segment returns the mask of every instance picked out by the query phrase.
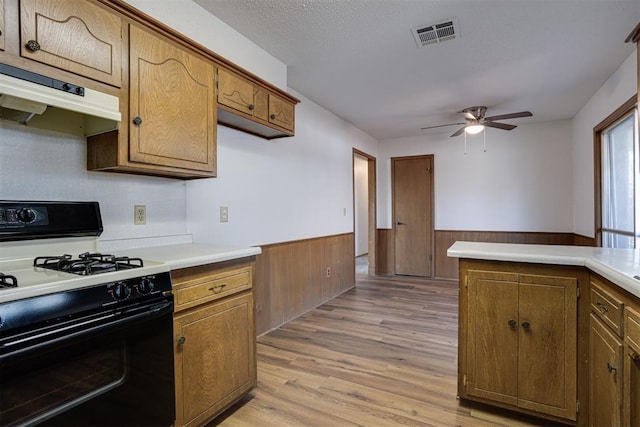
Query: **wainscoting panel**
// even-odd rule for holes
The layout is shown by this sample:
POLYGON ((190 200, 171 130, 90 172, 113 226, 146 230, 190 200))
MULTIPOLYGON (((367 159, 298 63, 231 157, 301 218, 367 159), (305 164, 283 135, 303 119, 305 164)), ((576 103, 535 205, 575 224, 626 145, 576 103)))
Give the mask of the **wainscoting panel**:
POLYGON ((435 263, 435 277, 439 278, 458 279, 458 259, 447 257, 447 250, 451 245, 457 241, 487 242, 496 243, 542 244, 553 245, 574 245, 575 238, 573 233, 522 232, 482 231, 466 231, 444 230, 435 230, 435 249, 434 253, 435 263))
POLYGON ((394 275, 394 235, 392 229, 377 229, 376 248, 375 275, 394 275))
POLYGON ((261 245, 262 253, 256 257, 256 273, 254 291, 256 310, 256 334, 260 335, 274 329, 351 288, 355 285, 354 233, 346 233, 337 235, 280 243, 261 245))

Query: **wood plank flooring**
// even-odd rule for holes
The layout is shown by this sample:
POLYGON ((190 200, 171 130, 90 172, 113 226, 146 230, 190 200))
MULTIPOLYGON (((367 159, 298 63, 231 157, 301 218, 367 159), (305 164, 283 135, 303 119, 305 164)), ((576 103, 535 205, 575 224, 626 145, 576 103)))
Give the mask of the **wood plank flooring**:
POLYGON ((245 426, 470 426, 514 426, 549 425, 532 420, 463 405, 456 397, 457 345, 457 286, 456 282, 396 277, 373 277, 357 273, 357 287, 258 339, 258 387, 244 399, 209 425, 226 427, 245 426))

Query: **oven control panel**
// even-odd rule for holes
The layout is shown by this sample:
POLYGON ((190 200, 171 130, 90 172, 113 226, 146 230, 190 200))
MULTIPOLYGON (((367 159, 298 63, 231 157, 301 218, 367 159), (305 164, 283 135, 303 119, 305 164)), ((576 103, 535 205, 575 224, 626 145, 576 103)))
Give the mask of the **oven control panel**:
POLYGON ((34 206, 32 207, 0 207, 0 227, 10 227, 31 225, 38 226, 47 225, 49 222, 47 208, 43 206, 38 207, 34 206))
POLYGON ((103 230, 101 217, 98 202, 68 202, 46 201, 22 201, 0 200, 0 242, 9 241, 49 238, 99 236, 103 230))

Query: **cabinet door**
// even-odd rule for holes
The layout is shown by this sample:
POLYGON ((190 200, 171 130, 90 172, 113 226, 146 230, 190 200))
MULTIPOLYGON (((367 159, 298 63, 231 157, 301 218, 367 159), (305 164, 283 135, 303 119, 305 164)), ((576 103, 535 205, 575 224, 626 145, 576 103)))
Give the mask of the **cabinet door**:
POLYGON ((25 57, 93 79, 119 87, 122 80, 122 21, 118 16, 86 0, 20 0, 21 14, 21 55, 25 57))
POLYGON ((216 156, 216 110, 214 98, 214 69, 213 64, 142 29, 130 26, 130 140, 129 153, 130 161, 156 165, 210 172, 215 176, 216 156))
POLYGON ((627 347, 626 352, 624 370, 625 383, 624 390, 624 421, 623 425, 636 427, 640 425, 640 355, 634 350, 627 347))
POLYGON ((4 50, 5 48, 5 28, 4 7, 4 0, 0 0, 0 50, 4 50))
POLYGON ((520 274, 518 309, 520 329, 518 359, 518 406, 529 409, 569 419, 576 420, 577 320, 577 279, 573 278, 520 274))
POLYGON ((269 95, 269 122, 293 132, 295 127, 294 124, 294 105, 293 105, 274 95, 269 95))
POLYGON ((468 365, 467 394, 515 405, 517 404, 518 331, 518 289, 517 274, 482 271, 468 271, 468 316, 469 320, 467 340, 468 344, 468 365))
POLYGON ((208 304, 203 308, 175 318, 174 331, 176 342, 175 364, 176 368, 176 389, 177 417, 176 426, 204 424, 235 399, 255 386, 256 374, 254 316, 253 310, 254 304, 252 294, 248 293, 224 301, 208 304))
POLYGON ((247 114, 252 115, 255 109, 254 100, 254 86, 248 81, 222 68, 218 68, 218 103, 229 107, 247 114))
POLYGON ((615 426, 621 426, 623 381, 622 363, 623 347, 619 338, 615 336, 605 327, 601 321, 591 314, 590 319, 590 340, 589 344, 590 370, 590 410, 589 425, 595 427, 608 425, 615 426))

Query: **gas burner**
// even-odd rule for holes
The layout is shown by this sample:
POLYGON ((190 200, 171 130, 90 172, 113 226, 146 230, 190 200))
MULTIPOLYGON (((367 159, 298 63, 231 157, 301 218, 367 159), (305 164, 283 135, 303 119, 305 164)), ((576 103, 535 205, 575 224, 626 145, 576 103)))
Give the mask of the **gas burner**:
POLYGON ((106 254, 85 252, 81 254, 74 260, 71 255, 66 254, 59 256, 51 256, 35 257, 33 264, 34 266, 80 275, 89 275, 124 270, 143 267, 143 262, 141 258, 119 257, 110 254, 106 254))
POLYGON ((13 288, 18 286, 16 277, 12 275, 6 275, 2 273, 0 273, 0 289, 7 288, 13 288))

